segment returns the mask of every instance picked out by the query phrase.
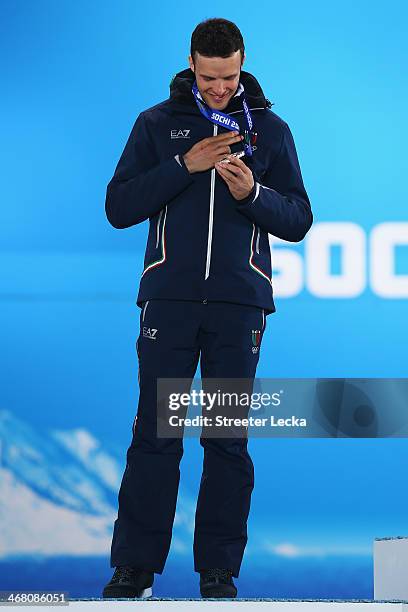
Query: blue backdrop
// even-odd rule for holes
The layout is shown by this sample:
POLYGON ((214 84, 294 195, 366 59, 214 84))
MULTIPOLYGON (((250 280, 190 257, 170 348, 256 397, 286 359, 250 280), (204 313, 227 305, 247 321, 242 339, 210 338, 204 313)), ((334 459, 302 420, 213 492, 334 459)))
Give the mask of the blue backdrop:
MULTIPOLYGON (((407 63, 406 2, 393 0, 386 3, 350 0, 279 3, 270 1, 157 4, 129 0, 76 2, 41 0, 1 2, 0 27, 2 215, 0 250, 1 366, 0 443, 1 588, 66 588, 73 595, 97 595, 110 574, 109 551, 119 486, 138 397, 136 350, 139 310, 135 303, 143 259, 148 223, 118 232, 107 223, 104 211, 105 191, 138 112, 168 97, 171 76, 187 66, 190 36, 197 22, 220 15, 236 22, 245 38, 247 58, 244 68, 256 76, 277 113, 291 126, 316 221, 302 245, 273 241, 277 313, 269 316, 258 371, 262 377, 406 377, 408 270, 408 222, 404 180, 407 175, 407 63)), ((372 538, 407 534, 406 440, 250 440, 256 478, 249 527, 249 542, 239 581, 240 596, 372 597, 372 538)), ((201 472, 202 452, 197 440, 187 440, 182 465, 182 480, 173 543, 165 574, 157 578, 157 595, 198 595, 191 553, 194 506, 201 472)))

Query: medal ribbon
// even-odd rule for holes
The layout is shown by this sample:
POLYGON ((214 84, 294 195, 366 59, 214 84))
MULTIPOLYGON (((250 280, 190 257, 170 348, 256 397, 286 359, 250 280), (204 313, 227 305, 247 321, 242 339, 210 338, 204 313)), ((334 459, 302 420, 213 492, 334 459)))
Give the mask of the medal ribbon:
MULTIPOLYGON (((240 129, 239 124, 229 114, 216 110, 212 109, 203 102, 198 96, 199 91, 195 80, 192 87, 192 92, 199 109, 204 116, 213 123, 232 131, 237 130, 239 133, 240 129)), ((253 123, 251 114, 246 101, 245 94, 242 94, 242 103, 249 134, 252 132, 253 123)), ((252 154, 252 148, 250 139, 244 139, 244 149, 246 155, 251 156, 252 154)))

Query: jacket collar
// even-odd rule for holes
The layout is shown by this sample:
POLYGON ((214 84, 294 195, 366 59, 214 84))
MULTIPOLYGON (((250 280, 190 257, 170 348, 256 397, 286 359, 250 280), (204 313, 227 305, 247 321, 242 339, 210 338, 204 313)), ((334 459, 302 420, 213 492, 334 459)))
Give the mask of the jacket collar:
MULTIPOLYGON (((250 108, 271 108, 272 104, 265 96, 260 85, 257 80, 251 73, 241 70, 240 79, 240 84, 235 95, 231 99, 223 112, 228 113, 242 109, 242 94, 245 89, 245 97, 250 108)), ((173 78, 170 84, 170 102, 177 107, 181 104, 185 111, 195 109, 200 113, 191 90, 195 77, 194 72, 189 68, 177 73, 173 78)))

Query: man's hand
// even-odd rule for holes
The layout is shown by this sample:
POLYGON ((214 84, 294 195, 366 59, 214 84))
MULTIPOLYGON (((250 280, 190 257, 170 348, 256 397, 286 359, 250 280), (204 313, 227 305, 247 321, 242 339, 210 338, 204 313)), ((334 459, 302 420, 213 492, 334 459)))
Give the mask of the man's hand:
POLYGON ((224 179, 233 197, 237 200, 241 200, 247 197, 253 188, 254 186, 254 180, 252 172, 241 159, 230 155, 229 159, 229 163, 224 163, 220 162, 216 163, 215 167, 220 176, 224 179))
POLYGON ((242 137, 236 130, 229 132, 206 138, 196 143, 183 157, 184 161, 189 173, 204 171, 214 167, 215 163, 226 157, 231 151, 230 147, 233 143, 241 141, 242 137))

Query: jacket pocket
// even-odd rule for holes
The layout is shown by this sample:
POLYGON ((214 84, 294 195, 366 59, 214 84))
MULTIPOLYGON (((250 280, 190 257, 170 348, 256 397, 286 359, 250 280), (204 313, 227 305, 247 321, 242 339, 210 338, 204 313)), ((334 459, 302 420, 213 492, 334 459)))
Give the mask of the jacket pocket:
POLYGON ((271 276, 272 272, 271 267, 270 249, 268 253, 263 252, 260 246, 261 231, 259 226, 252 223, 252 232, 250 242, 249 258, 248 262, 251 269, 262 277, 271 284, 272 283, 271 276))
POLYGON ((149 304, 149 300, 148 300, 144 303, 142 311, 142 322, 144 322, 148 305, 149 304))
POLYGON ((156 229, 156 242, 155 246, 156 250, 159 246, 160 238, 160 225, 163 213, 163 209, 161 209, 157 222, 156 229))
POLYGON ((167 213, 167 205, 163 208, 162 208, 158 217, 155 229, 152 228, 147 244, 144 261, 144 269, 141 275, 141 278, 147 272, 156 268, 166 261, 165 228, 167 213))

